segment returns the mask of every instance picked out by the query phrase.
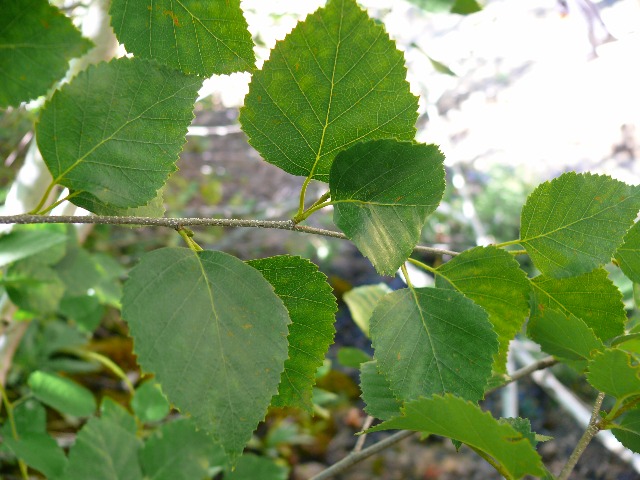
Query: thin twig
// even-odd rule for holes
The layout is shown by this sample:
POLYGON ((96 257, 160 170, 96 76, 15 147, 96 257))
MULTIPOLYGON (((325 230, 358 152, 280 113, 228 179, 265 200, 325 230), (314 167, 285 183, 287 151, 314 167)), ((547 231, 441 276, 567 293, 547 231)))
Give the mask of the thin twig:
MULTIPOLYGON (((358 437, 358 439, 354 447, 353 452, 359 452, 362 450, 367 437, 367 432, 358 437)), ((375 418, 370 415, 368 415, 363 423, 361 431, 366 431, 372 424, 375 418)))
MULTIPOLYGON (((371 445, 357 452, 355 450, 344 458, 313 477, 309 480, 325 480, 343 471, 375 454, 412 435, 417 432, 407 430, 403 430, 393 435, 371 445)), ((546 357, 528 366, 515 371, 503 384, 486 392, 488 394, 512 382, 520 379, 530 374, 535 371, 544 369, 553 365, 558 362, 552 357, 546 357)))
POLYGON ((589 423, 586 429, 557 479, 558 480, 567 480, 576 464, 586 448, 595 435, 600 431, 600 418, 599 414, 605 395, 602 391, 597 396, 589 423))
MULTIPOLYGON (((347 239, 346 235, 340 232, 296 224, 290 220, 273 221, 261 220, 231 219, 199 218, 132 217, 110 216, 48 216, 23 214, 25 215, 0 216, 0 224, 38 224, 42 223, 65 224, 98 224, 121 225, 156 226, 177 229, 182 227, 199 226, 244 227, 275 229, 280 229, 312 234, 341 239, 347 239)), ((421 252, 455 256, 459 252, 427 246, 416 246, 413 250, 421 252)))
POLYGON ((403 430, 392 435, 358 452, 353 452, 343 459, 334 464, 330 467, 309 479, 311 480, 325 480, 347 469, 353 465, 383 450, 416 433, 415 431, 403 430))
POLYGON ((509 380, 498 388, 500 388, 518 379, 526 376, 536 371, 548 368, 558 363, 558 360, 551 356, 548 356, 532 364, 515 371, 514 373, 510 375, 509 380))

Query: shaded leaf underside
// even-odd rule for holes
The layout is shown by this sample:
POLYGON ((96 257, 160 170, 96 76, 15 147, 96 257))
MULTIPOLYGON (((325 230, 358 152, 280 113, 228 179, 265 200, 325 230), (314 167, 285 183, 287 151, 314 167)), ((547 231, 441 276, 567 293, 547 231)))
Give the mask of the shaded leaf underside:
POLYGON ((419 399, 405 404, 402 415, 385 422, 369 431, 392 429, 407 429, 449 437, 479 449, 488 454, 505 467, 514 478, 520 478, 527 474, 539 476, 545 473, 539 456, 528 439, 505 422, 499 422, 487 412, 483 412, 478 406, 451 395, 419 399))
POLYGON ((154 373, 167 397, 180 409, 191 414, 198 428, 212 433, 232 459, 241 452, 259 421, 263 419, 271 398, 276 392, 287 355, 288 313, 282 302, 275 294, 271 285, 256 270, 230 255, 213 251, 194 252, 184 248, 164 248, 145 255, 132 271, 124 288, 122 316, 129 324, 139 362, 144 370, 154 373))

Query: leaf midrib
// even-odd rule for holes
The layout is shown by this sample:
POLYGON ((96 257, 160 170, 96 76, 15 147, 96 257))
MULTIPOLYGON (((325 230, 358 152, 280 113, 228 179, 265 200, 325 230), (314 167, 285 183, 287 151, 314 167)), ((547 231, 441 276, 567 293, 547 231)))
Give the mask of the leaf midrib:
POLYGON ((338 57, 342 40, 342 31, 344 12, 344 3, 342 3, 341 10, 340 20, 338 28, 338 38, 336 43, 334 59, 330 81, 331 85, 330 88, 329 101, 321 136, 315 159, 309 174, 307 178, 313 178, 321 157, 321 154, 325 139, 326 132, 330 123, 329 119, 333 100, 333 93, 335 85, 335 77, 338 57))

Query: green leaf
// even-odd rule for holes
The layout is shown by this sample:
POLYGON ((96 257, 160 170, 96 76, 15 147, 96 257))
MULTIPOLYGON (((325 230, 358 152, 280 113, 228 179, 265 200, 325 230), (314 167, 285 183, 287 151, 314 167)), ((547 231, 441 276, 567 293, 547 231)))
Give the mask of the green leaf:
POLYGON ((633 227, 628 231, 623 240, 623 244, 618 248, 615 257, 625 275, 635 283, 640 283, 640 222, 633 225, 633 227))
POLYGON ((338 154, 331 168, 330 179, 331 200, 334 205, 334 222, 356 245, 363 254, 370 259, 378 272, 384 275, 393 275, 409 256, 418 242, 426 219, 437 207, 445 190, 445 183, 443 163, 444 157, 435 145, 426 145, 394 140, 378 140, 357 144, 338 154))
POLYGON ((391 138, 410 140, 414 138, 417 115, 417 98, 410 93, 403 56, 381 26, 369 18, 354 0, 329 0, 326 6, 311 14, 271 51, 270 57, 261 70, 254 73, 240 116, 242 128, 249 138, 249 143, 269 162, 292 174, 306 176, 327 182, 331 165, 337 153, 357 142, 370 139, 391 138))
POLYGON ((3 442, 16 456, 22 460, 30 467, 44 474, 46 478, 56 479, 61 476, 67 464, 67 459, 63 451, 52 437, 45 433, 27 433, 21 434, 19 440, 7 435, 4 436, 3 442))
MULTIPOLYGON (((41 361, 64 349, 82 348, 87 342, 87 336, 77 328, 71 326, 64 321, 53 321, 44 322, 33 322, 29 328, 28 333, 29 338, 24 338, 22 346, 26 349, 32 349, 37 350, 36 354, 41 357, 41 361)), ((39 368, 35 364, 33 369, 39 368)))
POLYGON ((370 336, 369 331, 369 325, 371 316, 375 307, 380 299, 393 290, 383 283, 373 285, 367 285, 356 287, 347 292, 343 296, 343 301, 347 304, 353 320, 363 333, 368 337, 370 336))
POLYGON ((55 270, 66 286, 66 293, 71 296, 77 296, 86 295, 101 281, 101 275, 95 262, 92 255, 87 250, 77 247, 68 249, 66 256, 56 265, 55 270))
POLYGON ((337 359, 340 364, 346 367, 351 368, 359 369, 362 363, 370 361, 371 357, 361 349, 353 347, 340 347, 337 353, 337 359))
POLYGON ((257 479, 264 480, 287 480, 288 476, 288 469, 281 465, 277 464, 271 459, 263 457, 259 457, 255 455, 248 454, 241 456, 238 460, 238 464, 234 470, 225 475, 225 480, 253 480, 257 479))
MULTIPOLYGON (((16 404, 13 413, 15 425, 19 435, 30 433, 46 433, 46 411, 43 405, 38 401, 32 398, 28 398, 16 404)), ((11 432, 11 427, 8 421, 3 426, 3 435, 11 432)))
POLYGON ((526 201, 521 214, 521 238, 519 242, 524 246, 536 267, 545 275, 558 278, 570 277, 589 272, 609 261, 636 217, 640 208, 640 188, 628 185, 604 175, 578 174, 570 171, 551 181, 539 185, 526 201))
POLYGON ((66 254, 68 247, 75 242, 77 245, 77 236, 76 231, 73 225, 55 224, 35 224, 33 225, 23 225, 24 228, 37 230, 42 229, 55 236, 62 235, 66 236, 66 242, 61 242, 51 246, 45 250, 39 252, 32 255, 26 259, 30 262, 35 262, 49 266, 55 266, 66 254))
POLYGON ((18 106, 21 102, 30 100, 45 94, 55 81, 60 80, 67 72, 69 59, 83 55, 92 45, 91 41, 82 37, 69 18, 45 0, 23 0, 15 2, 3 2, 3 13, 0 19, 0 49, 3 53, 0 57, 0 77, 4 78, 0 86, 0 108, 11 106, 18 106))
POLYGON ((53 269, 36 261, 30 257, 12 265, 8 270, 4 280, 7 293, 12 302, 22 309, 35 313, 47 314, 54 312, 57 308, 65 290, 63 282, 53 269))
POLYGON ((193 105, 202 81, 143 59, 120 58, 93 66, 82 72, 56 92, 43 109, 36 130, 39 149, 56 183, 75 191, 86 191, 105 204, 123 208, 141 206, 153 199, 170 174, 176 170, 175 163, 184 142, 187 129, 193 118, 193 105))
POLYGON ((492 359, 498 347, 496 336, 484 310, 456 291, 430 288, 400 290, 387 295, 378 304, 371 319, 371 334, 379 369, 389 380, 393 390, 400 400, 408 400, 436 393, 453 393, 467 399, 475 401, 483 397, 485 385, 491 374, 492 359))
POLYGON ((47 250, 58 245, 64 245, 66 241, 66 234, 64 229, 61 229, 54 225, 33 225, 26 228, 22 226, 17 226, 9 233, 0 238, 0 267, 47 250))
POLYGON ((402 404, 394 395, 391 389, 391 385, 384 375, 379 372, 377 368, 377 362, 374 360, 361 364, 360 387, 362 391, 362 398, 366 405, 365 410, 369 415, 383 420, 387 420, 400 414, 400 408, 402 404))
POLYGON ((9 422, 5 422, 1 430, 4 444, 18 457, 24 461, 28 466, 43 473, 48 478, 58 478, 64 470, 67 460, 63 450, 57 445, 56 441, 46 433, 46 411, 40 403, 32 399, 27 399, 17 404, 13 412, 14 420, 19 439, 15 439, 9 422))
POLYGON ((186 480, 210 478, 207 471, 211 466, 211 459, 216 457, 222 449, 205 433, 196 429, 193 420, 183 418, 163 425, 155 431, 146 441, 139 453, 140 463, 145 475, 145 479, 154 480, 186 480))
POLYGON ((75 297, 69 296, 64 296, 60 302, 58 310, 60 314, 66 317, 79 327, 83 332, 91 333, 99 326, 105 311, 104 307, 100 303, 98 299, 94 296, 79 296, 75 297))
POLYGON ((589 273, 569 278, 557 279, 543 275, 535 277, 532 281, 533 292, 532 299, 535 308, 539 310, 548 308, 561 311, 567 316, 572 314, 584 321, 602 341, 624 333, 624 325, 627 320, 621 293, 608 277, 608 273, 603 269, 598 269, 589 273))
POLYGON ((628 412, 622 419, 618 425, 612 425, 612 432, 617 439, 626 447, 636 453, 640 453, 640 409, 636 408, 628 412))
POLYGON ((96 402, 94 396, 88 389, 73 381, 57 375, 40 371, 34 371, 29 377, 27 382, 35 398, 47 405, 63 413, 78 417, 84 417, 92 415, 96 409, 96 402))
POLYGON ((86 423, 77 435, 76 441, 69 454, 69 460, 65 474, 64 480, 112 480, 116 479, 139 480, 143 478, 138 461, 138 453, 142 442, 135 436, 135 422, 133 433, 130 427, 133 418, 120 407, 114 404, 109 410, 116 408, 120 410, 119 414, 111 412, 101 418, 93 417, 86 423))
POLYGON ((499 349, 494 357, 493 370, 500 373, 506 373, 506 358, 510 342, 520 330, 529 312, 529 298, 531 286, 525 273, 510 253, 492 246, 469 249, 454 257, 437 269, 436 284, 437 288, 454 288, 483 308, 489 315, 489 320, 498 336, 499 349))
POLYGON ((123 277, 126 271, 114 258, 105 253, 93 253, 92 258, 100 275, 100 280, 98 284, 94 286, 95 294, 101 303, 120 309, 120 300, 122 296, 122 287, 120 278, 123 277))
POLYGON ((246 262, 252 267, 258 270, 273 287, 287 309, 292 323, 289 327, 289 357, 285 363, 277 395, 272 400, 271 404, 275 406, 295 406, 312 411, 312 388, 316 381, 315 372, 322 364, 330 344, 332 344, 335 331, 334 323, 337 306, 335 298, 324 274, 318 271, 318 267, 308 260, 296 256, 282 255, 246 262))
POLYGON ((539 441, 544 441, 549 440, 552 438, 542 435, 538 435, 531 430, 531 424, 529 419, 525 418, 515 417, 517 418, 501 418, 498 422, 508 424, 530 442, 533 447, 535 447, 539 441))
POLYGON ((131 407, 138 418, 143 422, 156 422, 161 420, 170 412, 170 406, 168 401, 162 392, 160 385, 152 380, 144 382, 136 388, 134 396, 131 402, 131 407))
POLYGON ((130 433, 135 434, 137 430, 136 422, 133 416, 121 405, 113 399, 105 396, 100 406, 101 419, 108 420, 118 425, 130 433))
POLYGON ((616 349, 608 349, 593 358, 589 363, 587 379, 593 387, 614 397, 619 401, 627 397, 640 394, 640 366, 636 365, 631 356, 623 351, 616 349))
POLYGON ((199 0, 183 0, 176 2, 169 0, 131 2, 127 0, 114 0, 110 7, 111 23, 119 41, 125 45, 126 49, 137 57, 153 59, 188 74, 193 74, 209 77, 214 74, 228 74, 233 72, 250 70, 254 67, 255 59, 253 48, 253 42, 240 6, 240 0, 211 1, 203 2, 199 0))
POLYGON ((259 421, 263 419, 271 398, 276 393, 287 355, 287 326, 290 322, 286 308, 268 283, 258 271, 232 256, 216 251, 195 252, 182 248, 163 248, 144 255, 138 265, 132 270, 124 288, 122 315, 129 325, 139 363, 145 371, 154 373, 170 401, 180 409, 191 414, 198 428, 210 432, 232 458, 241 452, 259 421))
POLYGON ((435 395, 431 398, 422 398, 405 404, 402 416, 387 421, 369 430, 374 431, 393 429, 406 429, 453 438, 484 452, 504 467, 511 477, 517 479, 527 475, 541 476, 545 473, 541 460, 529 440, 506 422, 500 422, 493 418, 489 412, 484 412, 477 406, 469 402, 451 395, 441 396, 435 395))
POLYGON ((583 320, 571 314, 567 314, 548 308, 540 309, 534 307, 527 328, 527 333, 530 338, 541 345, 543 351, 555 356, 572 361, 588 361, 594 353, 604 349, 604 345, 583 320))

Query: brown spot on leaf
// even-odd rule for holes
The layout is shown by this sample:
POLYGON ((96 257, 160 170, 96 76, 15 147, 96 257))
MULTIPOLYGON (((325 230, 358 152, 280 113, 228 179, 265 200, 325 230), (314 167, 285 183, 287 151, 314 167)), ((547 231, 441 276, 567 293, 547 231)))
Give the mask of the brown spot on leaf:
POLYGON ((178 18, 173 11, 169 10, 165 10, 164 9, 163 14, 168 16, 172 19, 173 23, 175 26, 179 26, 179 20, 178 18))

